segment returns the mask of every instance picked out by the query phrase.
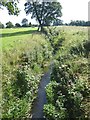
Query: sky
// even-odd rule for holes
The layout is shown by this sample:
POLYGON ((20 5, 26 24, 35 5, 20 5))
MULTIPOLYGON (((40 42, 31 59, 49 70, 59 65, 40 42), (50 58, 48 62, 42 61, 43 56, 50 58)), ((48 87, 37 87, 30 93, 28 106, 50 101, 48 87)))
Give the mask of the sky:
MULTIPOLYGON (((63 20, 64 23, 68 23, 72 20, 83 20, 88 21, 88 3, 90 0, 57 0, 61 3, 62 7, 62 11, 63 17, 62 15, 61 20, 63 20)), ((3 10, 0 9, 0 22, 2 22, 4 24, 9 21, 10 21, 14 24, 16 23, 20 23, 20 25, 23 18, 27 18, 29 22, 31 22, 33 25, 35 22, 34 18, 32 21, 31 16, 31 15, 26 16, 24 9, 24 6, 25 0, 20 0, 20 2, 18 6, 21 11, 19 15, 20 16, 16 16, 8 15, 8 10, 7 12, 6 8, 3 10)))

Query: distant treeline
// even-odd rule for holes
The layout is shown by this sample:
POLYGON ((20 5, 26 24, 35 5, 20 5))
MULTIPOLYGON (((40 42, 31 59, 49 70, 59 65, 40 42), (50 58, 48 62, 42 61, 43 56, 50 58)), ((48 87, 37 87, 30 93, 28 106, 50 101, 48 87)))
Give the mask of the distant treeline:
POLYGON ((27 27, 37 27, 39 25, 28 23, 30 24, 26 24, 22 25, 20 23, 16 23, 14 26, 13 23, 9 21, 10 22, 5 23, 7 24, 5 25, 0 22, 0 28, 3 28, 1 29, 6 28, 14 28, 27 27))
POLYGON ((70 23, 64 23, 61 21, 53 23, 53 26, 65 25, 68 26, 90 26, 90 21, 77 20, 75 21, 71 20, 70 23))
POLYGON ((65 23, 65 25, 74 26, 90 26, 90 21, 88 21, 76 20, 77 21, 72 21, 69 23, 65 23))
MULTIPOLYGON (((0 28, 12 28, 25 27, 36 27, 39 25, 35 24, 31 24, 31 22, 28 23, 28 20, 25 18, 24 18, 21 23, 20 25, 20 23, 16 23, 14 26, 13 23, 9 21, 10 22, 5 23, 7 24, 5 25, 0 22, 0 28)), ((90 21, 85 21, 79 20, 73 21, 72 19, 70 23, 63 23, 63 21, 62 20, 58 20, 56 21, 55 21, 50 25, 49 26, 58 26, 62 25, 71 26, 90 26, 90 21)), ((47 26, 49 25, 44 24, 43 26, 47 26)))
POLYGON ((30 24, 32 23, 27 21, 29 20, 25 18, 23 19, 22 20, 20 25, 20 23, 16 23, 15 26, 11 21, 7 22, 4 26, 4 24, 0 22, 0 28, 12 28, 25 27, 37 27, 39 25, 34 24, 30 24))

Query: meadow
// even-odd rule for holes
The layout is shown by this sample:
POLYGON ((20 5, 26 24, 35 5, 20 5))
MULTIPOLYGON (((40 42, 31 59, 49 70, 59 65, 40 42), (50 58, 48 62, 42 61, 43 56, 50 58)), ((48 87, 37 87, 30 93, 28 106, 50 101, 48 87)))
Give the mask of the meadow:
POLYGON ((47 71, 51 61, 54 61, 54 65, 51 77, 51 79, 50 83, 46 86, 47 103, 44 107, 44 114, 47 119, 51 119, 56 120, 68 118, 69 119, 73 117, 76 118, 80 119, 84 118, 88 118, 90 117, 89 112, 90 114, 90 84, 88 80, 89 73, 88 62, 88 50, 84 47, 88 40, 88 28, 86 27, 81 27, 63 26, 61 27, 57 27, 56 30, 57 35, 54 35, 55 32, 52 27, 52 30, 50 36, 53 39, 48 39, 43 33, 39 32, 37 32, 37 28, 23 28, 3 29, 2 32, 2 54, 3 52, 2 61, 2 78, 3 100, 2 104, 3 108, 2 114, 3 118, 26 118, 31 117, 31 113, 33 105, 34 102, 37 96, 38 87, 42 76, 47 71))

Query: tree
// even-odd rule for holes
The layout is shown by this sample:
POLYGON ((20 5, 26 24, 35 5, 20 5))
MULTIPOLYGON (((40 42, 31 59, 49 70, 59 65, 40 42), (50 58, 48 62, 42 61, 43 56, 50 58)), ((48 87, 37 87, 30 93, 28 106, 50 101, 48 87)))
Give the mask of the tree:
POLYGON ((17 24, 16 22, 15 27, 21 27, 21 26, 18 22, 17 24))
POLYGON ((90 21, 77 20, 76 21, 72 21, 68 24, 73 26, 75 25, 76 26, 90 26, 90 21))
POLYGON ((28 19, 24 18, 22 21, 22 27, 27 27, 28 25, 28 19))
POLYGON ((6 28, 13 28, 15 26, 11 23, 13 22, 11 22, 10 21, 6 23, 6 28))
POLYGON ((32 25, 30 21, 29 23, 29 27, 33 26, 32 25))
POLYGON ((4 28, 4 23, 3 25, 0 21, 0 28, 4 28))
POLYGON ((53 21, 61 17, 62 15, 61 10, 62 8, 59 2, 39 2, 38 0, 35 2, 34 3, 33 0, 31 1, 33 2, 28 1, 26 2, 25 5, 25 11, 27 15, 29 14, 33 14, 31 16, 32 20, 33 18, 37 19, 35 20, 38 21, 40 30, 43 31, 43 26, 45 25, 46 26, 50 25, 53 21))
POLYGON ((59 19, 56 19, 53 23, 54 27, 55 26, 63 25, 63 21, 59 19))
POLYGON ((86 26, 90 26, 90 21, 87 21, 86 24, 86 26))
POLYGON ((20 11, 17 6, 17 5, 19 1, 17 0, 6 1, 4 0, 0 0, 0 9, 3 9, 3 7, 6 7, 8 11, 9 14, 12 15, 18 15, 18 14, 20 11))

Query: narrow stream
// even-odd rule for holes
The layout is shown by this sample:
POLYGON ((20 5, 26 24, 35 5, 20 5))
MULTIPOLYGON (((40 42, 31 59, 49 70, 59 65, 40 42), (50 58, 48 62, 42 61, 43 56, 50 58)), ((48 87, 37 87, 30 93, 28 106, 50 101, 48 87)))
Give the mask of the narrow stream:
POLYGON ((45 73, 42 78, 39 86, 38 95, 33 108, 32 111, 32 118, 44 118, 43 115, 43 109, 44 105, 47 101, 46 98, 46 94, 45 89, 46 85, 50 82, 50 80, 52 69, 52 65, 50 65, 50 67, 48 71, 48 72, 45 73))

